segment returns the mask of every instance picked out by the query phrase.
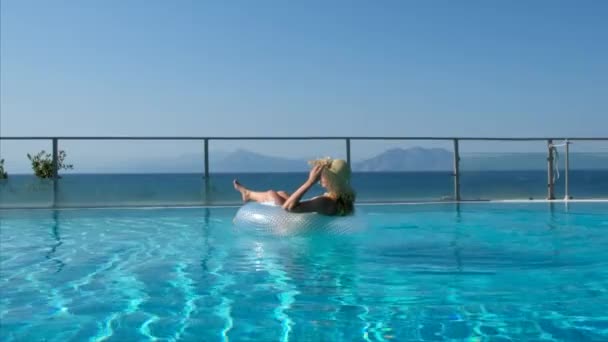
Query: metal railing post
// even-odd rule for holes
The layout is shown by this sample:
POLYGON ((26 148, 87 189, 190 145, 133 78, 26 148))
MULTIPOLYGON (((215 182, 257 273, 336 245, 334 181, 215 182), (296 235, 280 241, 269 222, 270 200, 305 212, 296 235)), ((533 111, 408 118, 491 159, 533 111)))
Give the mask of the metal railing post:
POLYGON ((204 142, 204 202, 205 204, 209 204, 210 189, 209 168, 209 139, 205 137, 204 142))
POLYGON ((554 162, 553 153, 553 142, 552 138, 547 140, 548 152, 548 157, 547 159, 548 163, 547 167, 548 189, 547 199, 549 200, 553 200, 555 199, 554 192, 554 169, 553 160, 554 162))
POLYGON ((207 179, 209 178, 209 140, 210 139, 206 138, 204 140, 204 178, 207 179))
POLYGON ((565 198, 566 200, 570 199, 569 190, 569 146, 570 142, 566 139, 565 152, 565 198))
POLYGON ((52 207, 55 208, 57 203, 58 181, 58 168, 59 164, 58 159, 59 158, 58 151, 58 139, 53 137, 52 142, 52 172, 53 192, 53 196, 52 207))
POLYGON ((58 139, 53 137, 52 142, 52 175, 53 179, 57 179, 58 177, 58 139))
POLYGON ((459 164, 460 160, 459 147, 459 142, 458 138, 453 140, 454 152, 454 175, 453 173, 454 179, 454 197, 456 201, 460 201, 461 199, 460 188, 460 171, 459 164))
POLYGON ((351 167, 351 143, 350 138, 346 138, 348 139, 345 139, 346 145, 346 158, 348 166, 351 167))

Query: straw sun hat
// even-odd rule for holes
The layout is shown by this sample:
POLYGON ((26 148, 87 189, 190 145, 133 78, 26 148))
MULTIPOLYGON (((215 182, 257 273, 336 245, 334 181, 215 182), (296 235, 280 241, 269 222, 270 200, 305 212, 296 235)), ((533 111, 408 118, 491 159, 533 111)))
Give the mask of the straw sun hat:
POLYGON ((321 165, 325 166, 323 173, 327 181, 329 191, 341 197, 345 197, 353 201, 354 201, 355 194, 350 185, 351 170, 348 164, 345 160, 326 157, 321 159, 313 160, 308 163, 312 166, 321 165))

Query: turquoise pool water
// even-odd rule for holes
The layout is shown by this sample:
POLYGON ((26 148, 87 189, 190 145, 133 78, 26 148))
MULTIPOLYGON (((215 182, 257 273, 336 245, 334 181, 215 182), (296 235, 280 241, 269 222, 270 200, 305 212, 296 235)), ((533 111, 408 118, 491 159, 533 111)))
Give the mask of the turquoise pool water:
POLYGON ((356 214, 368 227, 360 232, 343 235, 318 234, 280 238, 264 232, 232 227, 232 219, 238 208, 51 210, 0 211, 0 341, 229 341, 409 341, 414 340, 517 341, 599 341, 608 339, 608 203, 510 204, 472 203, 466 204, 359 206, 356 214))

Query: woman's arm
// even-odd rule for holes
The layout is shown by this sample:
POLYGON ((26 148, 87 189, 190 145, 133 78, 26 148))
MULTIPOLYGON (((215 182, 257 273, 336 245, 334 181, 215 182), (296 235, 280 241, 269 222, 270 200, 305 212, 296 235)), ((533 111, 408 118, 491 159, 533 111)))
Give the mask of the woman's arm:
POLYGON ((322 169, 323 171, 323 166, 317 165, 310 172, 309 177, 306 182, 299 187, 284 203, 282 207, 287 210, 291 210, 295 208, 299 204, 302 197, 319 179, 321 175, 322 169))
POLYGON ((292 194, 290 196, 283 204, 283 208, 287 210, 291 210, 297 206, 299 204, 300 200, 305 193, 315 184, 309 180, 308 180, 303 184, 292 194))

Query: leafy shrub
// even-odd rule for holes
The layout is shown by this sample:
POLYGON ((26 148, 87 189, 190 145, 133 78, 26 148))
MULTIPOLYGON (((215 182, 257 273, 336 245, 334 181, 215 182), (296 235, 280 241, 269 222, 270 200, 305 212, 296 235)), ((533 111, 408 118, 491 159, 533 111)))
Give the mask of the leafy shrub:
POLYGON ((5 171, 4 166, 4 159, 0 159, 0 179, 5 179, 9 176, 8 175, 5 171))
MULTIPOLYGON (((52 154, 46 152, 43 150, 37 154, 33 156, 28 153, 27 156, 32 164, 32 168, 36 176, 40 178, 53 178, 53 165, 52 154)), ((58 170, 66 169, 73 169, 73 165, 64 163, 66 156, 66 152, 62 150, 63 151, 59 151, 57 163, 58 170)))

